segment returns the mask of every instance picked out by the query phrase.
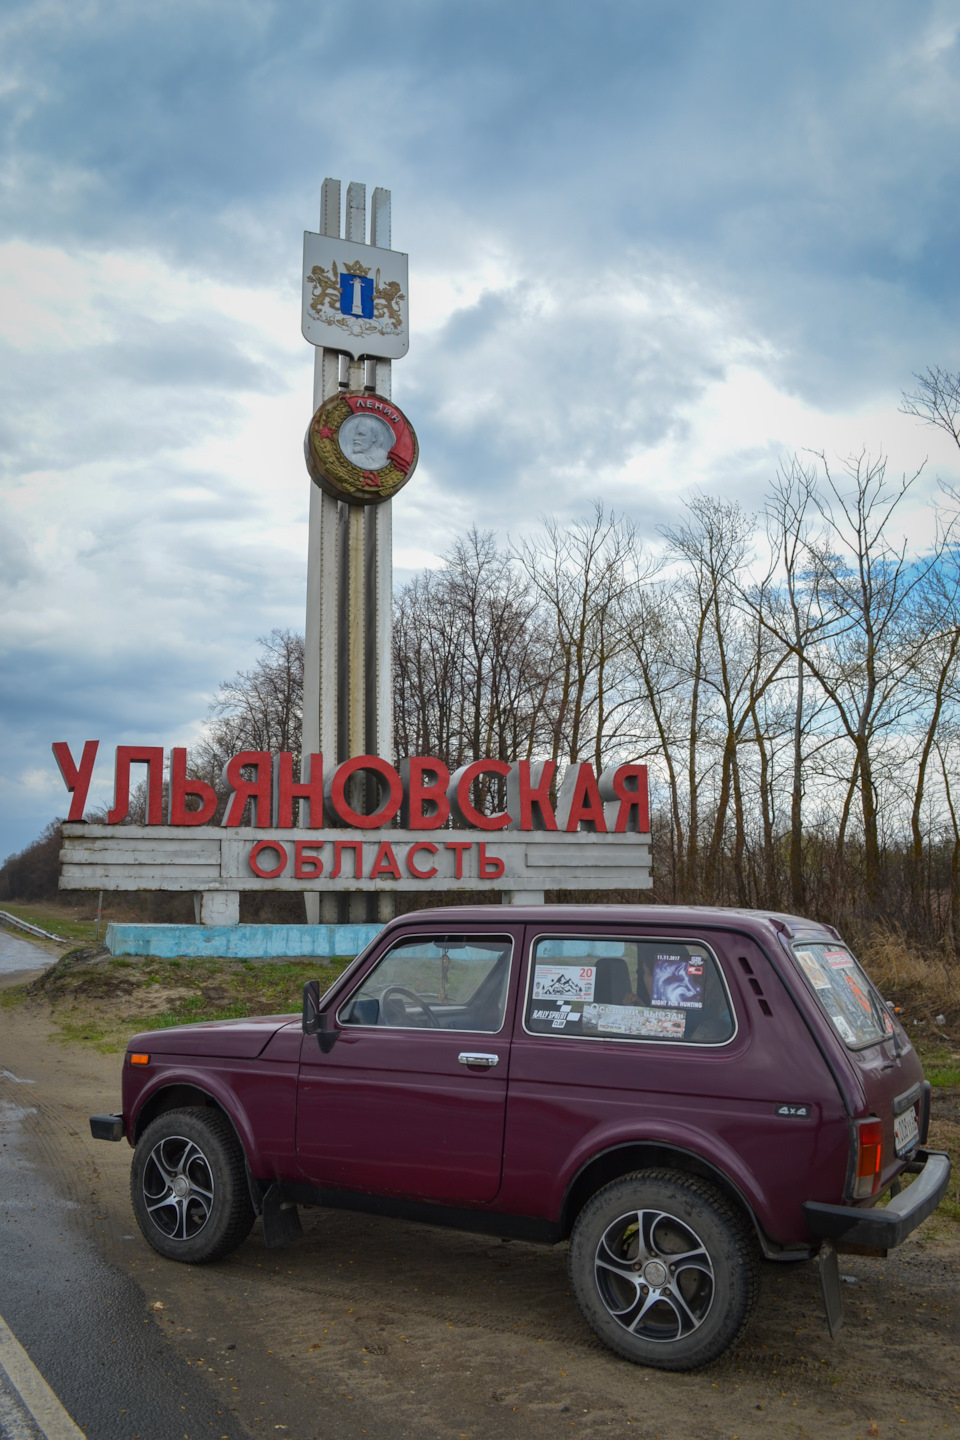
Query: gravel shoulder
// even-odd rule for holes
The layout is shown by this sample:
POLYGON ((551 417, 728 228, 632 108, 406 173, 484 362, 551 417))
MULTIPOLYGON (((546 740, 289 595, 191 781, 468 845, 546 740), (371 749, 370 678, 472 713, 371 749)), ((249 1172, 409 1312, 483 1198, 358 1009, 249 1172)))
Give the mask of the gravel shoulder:
MULTIPOLYGON (((340 1212, 306 1211, 304 1240, 280 1252, 264 1251, 258 1227, 235 1255, 213 1266, 192 1268, 161 1261, 140 1238, 128 1200, 129 1147, 92 1141, 86 1117, 119 1104, 120 1056, 65 1040, 41 994, 15 1007, 0 1007, 0 1067, 31 1087, 0 1076, 0 1099, 30 1108, 25 1124, 32 1159, 75 1209, 76 1221, 102 1253, 140 1285, 145 1313, 187 1362, 202 1371, 250 1434, 290 1434, 299 1440, 447 1436, 458 1440, 579 1434, 636 1435, 658 1440, 770 1437, 960 1436, 960 1224, 938 1214, 887 1261, 843 1256, 847 1323, 835 1342, 826 1333, 813 1264, 764 1267, 761 1303, 742 1338, 719 1362, 696 1374, 676 1376, 632 1367, 601 1348, 580 1320, 567 1288, 564 1247, 547 1249, 340 1212)), ((960 1109, 953 1093, 945 1094, 935 1142, 953 1147, 960 1136, 960 1109)))

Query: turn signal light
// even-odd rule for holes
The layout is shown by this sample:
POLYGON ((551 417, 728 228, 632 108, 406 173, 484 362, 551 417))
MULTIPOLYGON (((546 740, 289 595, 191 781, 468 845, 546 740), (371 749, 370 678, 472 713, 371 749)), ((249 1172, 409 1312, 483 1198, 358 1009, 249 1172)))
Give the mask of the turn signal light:
POLYGON ((132 1053, 130 1056, 130 1063, 134 1065, 145 1065, 149 1063, 149 1054, 139 1053, 132 1053))
POLYGON ((882 1151, 883 1129, 882 1121, 875 1119, 857 1121, 858 1148, 856 1173, 853 1190, 854 1198, 863 1198, 876 1193, 879 1187, 882 1164, 882 1151))

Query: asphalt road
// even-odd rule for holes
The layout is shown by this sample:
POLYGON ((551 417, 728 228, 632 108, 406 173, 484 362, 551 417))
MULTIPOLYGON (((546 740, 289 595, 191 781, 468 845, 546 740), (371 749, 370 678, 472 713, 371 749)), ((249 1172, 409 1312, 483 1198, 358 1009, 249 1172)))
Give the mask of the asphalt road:
MULTIPOLYGON (((31 1111, 31 1086, 21 1083, 22 1101, 0 1100, 0 1313, 74 1421, 94 1440, 180 1440, 208 1436, 240 1440, 249 1433, 231 1416, 210 1386, 181 1358, 146 1314, 143 1293, 135 1283, 100 1256, 84 1232, 86 1219, 75 1202, 61 1198, 29 1159, 22 1128, 31 1111)), ((34 1428, 23 1428, 23 1407, 8 1382, 0 1387, 0 1435, 9 1440, 42 1433, 34 1428)))
MULTIPOLYGON (((0 1314, 68 1413, 91 1440, 182 1440, 209 1435, 224 1440, 246 1440, 249 1434, 210 1385, 184 1359, 147 1314, 141 1287, 100 1255, 89 1235, 89 1218, 78 1201, 66 1198, 33 1161, 28 1129, 35 1112, 35 1084, 6 1064, 8 1057, 0 1054, 0 1314)), ((0 1367, 0 1440, 43 1440, 44 1434, 10 1379, 0 1367)), ((46 951, 0 927, 0 974, 35 971, 54 962, 46 951)))

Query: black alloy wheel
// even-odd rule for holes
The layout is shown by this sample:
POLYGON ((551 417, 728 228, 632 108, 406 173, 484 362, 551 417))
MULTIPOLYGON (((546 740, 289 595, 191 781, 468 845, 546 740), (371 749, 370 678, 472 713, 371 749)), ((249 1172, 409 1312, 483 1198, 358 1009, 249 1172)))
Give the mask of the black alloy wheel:
POLYGON ((147 1126, 136 1145, 131 1174, 131 1199, 138 1223, 147 1241, 160 1255, 188 1263, 205 1263, 221 1258, 239 1245, 251 1229, 255 1215, 248 1188, 243 1153, 232 1127, 223 1114, 212 1108, 192 1107, 164 1112, 147 1126))
POLYGON ((622 1177, 598 1191, 581 1211, 572 1234, 569 1259, 570 1282, 584 1318, 601 1340, 617 1353, 633 1362, 667 1370, 689 1370, 708 1364, 735 1340, 756 1303, 759 1279, 758 1250, 747 1221, 714 1184, 670 1170, 649 1170, 622 1177))

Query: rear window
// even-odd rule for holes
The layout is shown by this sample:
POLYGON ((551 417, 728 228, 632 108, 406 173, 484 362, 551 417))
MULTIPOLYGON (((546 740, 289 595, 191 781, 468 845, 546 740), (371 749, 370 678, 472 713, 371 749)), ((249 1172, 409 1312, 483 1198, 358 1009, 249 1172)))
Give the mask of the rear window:
POLYGON ((851 1048, 875 1044, 893 1034, 893 1023, 884 1003, 860 966, 846 946, 836 942, 819 943, 799 942, 794 944, 794 952, 802 973, 828 1015, 839 1037, 851 1048))
POLYGON ((566 1037, 710 1045, 726 1043, 736 1031, 733 1009, 714 956, 703 944, 675 940, 599 939, 551 936, 538 938, 533 945, 524 1023, 528 1033, 566 1037))

